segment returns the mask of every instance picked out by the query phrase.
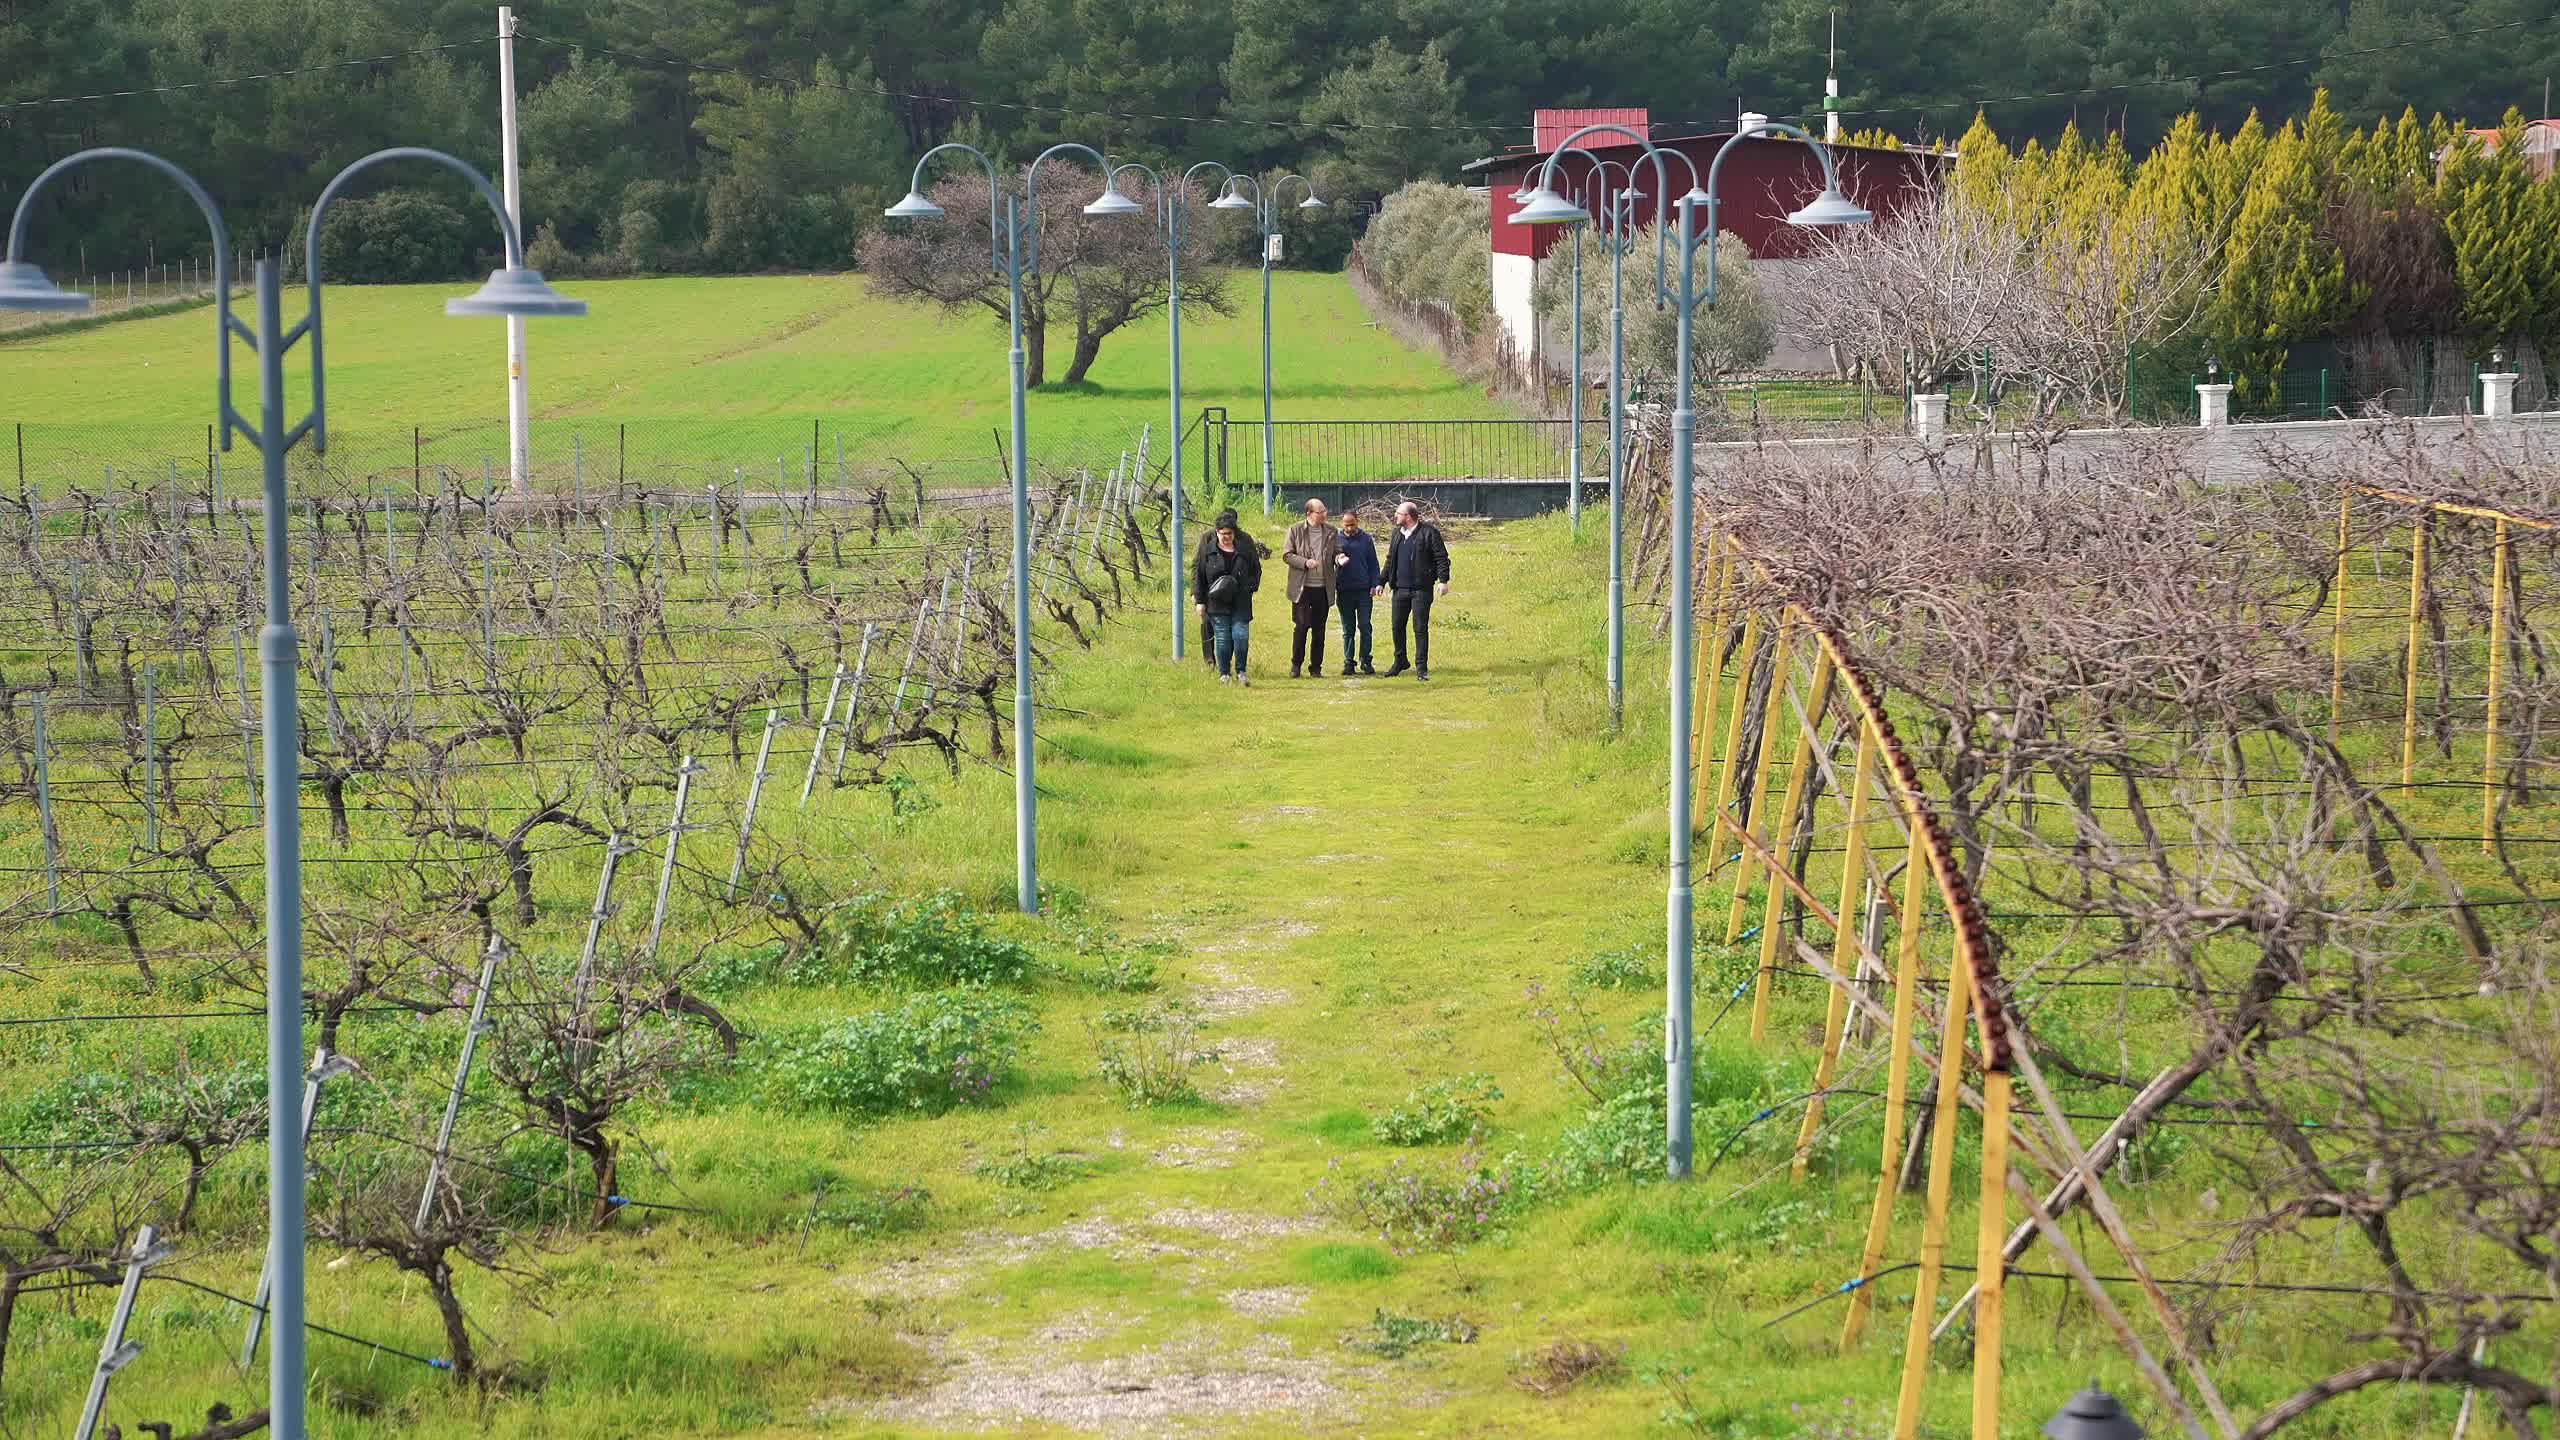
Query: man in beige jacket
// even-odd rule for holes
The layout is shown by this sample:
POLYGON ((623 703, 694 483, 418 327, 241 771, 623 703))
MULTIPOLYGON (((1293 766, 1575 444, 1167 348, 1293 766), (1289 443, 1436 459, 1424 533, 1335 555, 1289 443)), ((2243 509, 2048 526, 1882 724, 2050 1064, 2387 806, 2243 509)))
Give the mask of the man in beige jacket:
POLYGON ((1332 528, 1324 502, 1310 498, 1305 505, 1305 518, 1289 527, 1283 549, 1287 591, 1293 617, 1292 678, 1323 673, 1325 639, 1333 604, 1336 569, 1344 563, 1337 532, 1332 528))

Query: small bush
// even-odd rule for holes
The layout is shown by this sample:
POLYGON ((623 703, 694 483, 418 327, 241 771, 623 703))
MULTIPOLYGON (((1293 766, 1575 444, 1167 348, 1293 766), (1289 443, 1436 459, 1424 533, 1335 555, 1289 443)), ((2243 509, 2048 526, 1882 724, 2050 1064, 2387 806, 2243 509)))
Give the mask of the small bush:
POLYGON ((1451 1248, 1481 1238, 1535 1195, 1543 1176, 1515 1155, 1489 1164, 1478 1150, 1470 1148, 1445 1172, 1395 1159, 1382 1173, 1356 1177, 1343 1175, 1337 1159, 1309 1197, 1318 1209, 1375 1232, 1395 1253, 1451 1248))
POLYGON ((1076 967, 1070 973, 1077 982, 1099 992, 1127 994, 1152 992, 1158 988, 1160 981, 1157 963, 1150 954, 1119 954, 1107 956, 1096 962, 1076 967))
POLYGON ((907 900, 875 895, 860 896, 835 913, 824 943, 792 968, 795 980, 921 989, 955 986, 1022 985, 1031 978, 1035 963, 1032 952, 1020 943, 991 933, 955 892, 943 891, 907 900))
POLYGON ((1472 1343, 1480 1334, 1479 1326, 1456 1315, 1438 1319, 1402 1315, 1379 1307, 1370 1324, 1344 1336, 1342 1344, 1349 1348, 1391 1359, 1398 1359, 1425 1345, 1442 1343, 1455 1344, 1472 1343))
POLYGON ((1029 1008, 1017 999, 954 991, 917 996, 897 1006, 826 1024, 784 1043, 768 1070, 786 1097, 801 1104, 856 1113, 933 1112, 980 1101, 1012 1073, 1022 1040, 1040 1027, 1029 1008))
POLYGON ((1133 1010, 1109 1010, 1097 1020, 1087 1022, 1102 1078, 1117 1088, 1131 1108, 1197 1099, 1199 1094, 1191 1072, 1207 1055, 1198 1048, 1199 1020, 1185 1004, 1172 1000, 1133 1010))
POLYGON ((1652 1090, 1632 1089, 1589 1108, 1559 1136, 1550 1165, 1558 1183, 1574 1189, 1587 1189, 1622 1179, 1661 1179, 1665 1171, 1665 1106, 1662 1088, 1657 1084, 1652 1090))
POLYGON ((1015 1126, 1015 1142, 1010 1154, 981 1161, 975 1168, 977 1174, 1002 1187, 1044 1193, 1094 1174, 1093 1164, 1079 1156, 1062 1152, 1034 1151, 1031 1141, 1041 1127, 1028 1121, 1015 1126))
POLYGON ((1571 973, 1572 984, 1582 988, 1622 990, 1645 990, 1662 983, 1663 971, 1658 956, 1641 946, 1629 945, 1601 951, 1576 964, 1571 973))
POLYGON ((1384 1144, 1406 1146, 1481 1141, 1490 1131, 1489 1105, 1503 1096, 1490 1075, 1478 1073, 1434 1082, 1413 1090, 1398 1108, 1372 1121, 1372 1134, 1384 1144))

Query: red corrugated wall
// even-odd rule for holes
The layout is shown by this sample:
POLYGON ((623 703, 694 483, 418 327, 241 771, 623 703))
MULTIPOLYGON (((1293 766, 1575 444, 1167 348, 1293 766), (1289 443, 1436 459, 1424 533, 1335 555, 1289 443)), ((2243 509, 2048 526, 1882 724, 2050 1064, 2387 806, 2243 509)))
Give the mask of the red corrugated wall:
POLYGON ((1533 149, 1540 154, 1551 152, 1576 130, 1591 124, 1616 124, 1626 126, 1649 139, 1649 111, 1643 107, 1611 107, 1607 108, 1539 109, 1533 112, 1533 149))

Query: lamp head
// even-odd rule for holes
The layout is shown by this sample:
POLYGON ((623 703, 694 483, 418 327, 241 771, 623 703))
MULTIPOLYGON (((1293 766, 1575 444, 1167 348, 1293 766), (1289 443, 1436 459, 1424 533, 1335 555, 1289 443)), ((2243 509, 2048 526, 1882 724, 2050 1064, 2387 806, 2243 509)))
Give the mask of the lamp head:
POLYGON ((1590 218, 1586 210, 1553 191, 1542 186, 1533 193, 1527 204, 1513 215, 1514 222, 1528 224, 1567 224, 1587 222, 1590 218))
POLYGON ((1870 212, 1847 199, 1835 185, 1827 185, 1822 193, 1812 202, 1788 217, 1791 224, 1802 226, 1827 226, 1867 224, 1875 218, 1870 212))
POLYGON ((2209 383, 2219 383, 2222 369, 2218 357, 2209 354, 2206 360, 2205 371, 2209 383))
POLYGON ((928 199, 919 191, 911 189, 903 199, 883 212, 886 217, 891 218, 915 220, 941 218, 944 214, 943 209, 928 199))
POLYGON ((2507 362, 2507 353, 2503 343, 2493 346, 2491 357, 2492 364, 2503 370, 2507 362))
POLYGON ((1321 210, 1327 208, 1325 203, 1311 192, 1301 201, 1297 208, 1301 210, 1321 210))
POLYGON ((2042 1434, 2052 1440, 2144 1440, 2146 1432, 2126 1414, 2117 1399, 2092 1382, 2087 1389, 2071 1397, 2057 1414, 2042 1427, 2042 1434))
POLYGON ((482 288, 473 295, 448 300, 445 308, 448 316, 577 317, 587 314, 586 302, 561 295, 545 282, 540 272, 527 268, 510 266, 494 271, 482 288))
POLYGON ((90 298, 84 294, 63 290, 53 284, 38 265, 24 261, 0 261, 0 310, 71 312, 86 312, 90 307, 90 298))
POLYGON ((1246 199, 1239 193, 1235 181, 1231 178, 1223 188, 1221 195, 1210 203, 1208 208, 1232 211, 1254 209, 1254 202, 1246 199))
POLYGON ((1085 215, 1102 217, 1140 215, 1144 214, 1144 207, 1118 191, 1114 182, 1107 184, 1103 194, 1082 208, 1085 215))

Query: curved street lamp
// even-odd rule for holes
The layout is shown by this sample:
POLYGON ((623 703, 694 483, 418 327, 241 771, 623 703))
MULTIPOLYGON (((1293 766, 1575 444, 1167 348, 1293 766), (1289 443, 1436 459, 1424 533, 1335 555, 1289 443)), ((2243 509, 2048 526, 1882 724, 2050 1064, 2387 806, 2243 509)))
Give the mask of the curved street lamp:
POLYGON ((1263 411, 1262 439, 1263 513, 1269 516, 1274 504, 1274 479, 1272 405, 1271 304, 1272 243, 1278 234, 1279 197, 1292 180, 1304 187, 1306 195, 1295 209, 1322 210, 1327 205, 1316 195, 1311 180, 1294 172, 1274 181, 1267 191, 1255 177, 1231 174, 1224 194, 1211 203, 1211 208, 1226 210, 1254 210, 1261 247, 1262 334, 1261 338, 1263 411), (1250 202, 1237 192, 1239 185, 1251 184, 1255 196, 1250 202))
POLYGON ((1004 192, 993 159, 973 146, 948 141, 927 151, 916 163, 908 195, 884 212, 890 219, 939 219, 945 212, 921 193, 926 168, 937 155, 954 150, 977 158, 990 181, 991 267, 1009 286, 1012 548, 1017 898, 1022 913, 1038 913, 1034 771, 1035 726, 1031 681, 1029 544, 1025 354, 1022 325, 1023 278, 1038 267, 1036 178, 1040 164, 1065 151, 1091 156, 1104 179, 1103 193, 1082 208, 1090 216, 1142 215, 1145 209, 1118 191, 1115 168, 1099 150, 1070 141, 1044 149, 1024 170, 1021 197, 1004 192), (1000 228, 994 200, 1003 201, 1000 228))
POLYGON ((1157 222, 1168 243, 1170 379, 1169 388, 1170 431, 1169 528, 1170 632, 1171 658, 1179 662, 1184 656, 1186 625, 1185 587, 1187 566, 1183 563, 1183 430, 1179 263, 1190 183, 1204 170, 1215 170, 1229 182, 1235 177, 1230 167, 1214 160, 1197 162, 1182 174, 1180 184, 1169 186, 1150 167, 1134 162, 1123 163, 1118 172, 1135 171, 1146 175, 1157 190, 1157 222))
POLYGON ((380 163, 413 159, 444 165, 469 181, 494 212, 503 238, 503 264, 476 294, 447 301, 452 316, 573 316, 585 313, 585 303, 561 296, 525 265, 521 237, 493 187, 475 168, 443 151, 411 147, 387 149, 356 160, 331 181, 311 210, 306 238, 308 312, 289 331, 283 327, 277 264, 264 258, 255 265, 255 327, 235 319, 229 301, 231 262, 227 228, 204 187, 176 165, 148 152, 111 146, 75 153, 47 168, 29 184, 16 207, 0 272, 0 309, 83 311, 89 297, 59 290, 23 253, 35 199, 49 182, 78 165, 108 158, 142 163, 176 182, 203 212, 213 239, 217 302, 217 426, 222 450, 238 435, 260 453, 263 470, 262 504, 268 619, 260 631, 265 809, 269 1143, 269 1208, 270 1432, 280 1440, 303 1440, 305 1431, 304 1282, 306 1158, 301 1047, 303 1015, 299 736, 296 684, 299 644, 291 615, 286 454, 308 434, 316 453, 326 450, 320 229, 328 206, 356 175, 380 163), (253 423, 231 403, 230 342, 235 336, 255 349, 258 367, 259 415, 253 423), (310 343, 311 411, 287 428, 283 357, 304 339, 310 343))
MULTIPOLYGON (((1843 197, 1832 152, 1796 125, 1762 120, 1739 130, 1710 162, 1703 194, 1696 186, 1678 199, 1678 271, 1676 289, 1666 266, 1666 238, 1657 226, 1656 304, 1676 306, 1672 568, 1677 577, 1679 601, 1672 611, 1672 648, 1667 929, 1667 1170, 1672 1179, 1688 1175, 1691 1161, 1692 975, 1694 929, 1691 884, 1691 677, 1695 624, 1693 322, 1697 311, 1715 304, 1716 191, 1723 163, 1745 139, 1767 133, 1788 133, 1808 143, 1824 168, 1825 186, 1816 200, 1787 217, 1795 225, 1863 224, 1873 216, 1843 197), (1695 261, 1702 237, 1709 253, 1704 293, 1697 288, 1695 261), (1702 202, 1708 211, 1705 237, 1696 233, 1696 210, 1702 202)), ((1526 223, 1583 223, 1590 214, 1554 190, 1558 162, 1592 133, 1615 133, 1636 142, 1654 167, 1658 193, 1669 194, 1665 150, 1627 127, 1604 123, 1579 128, 1548 156, 1517 220, 1526 223)))

